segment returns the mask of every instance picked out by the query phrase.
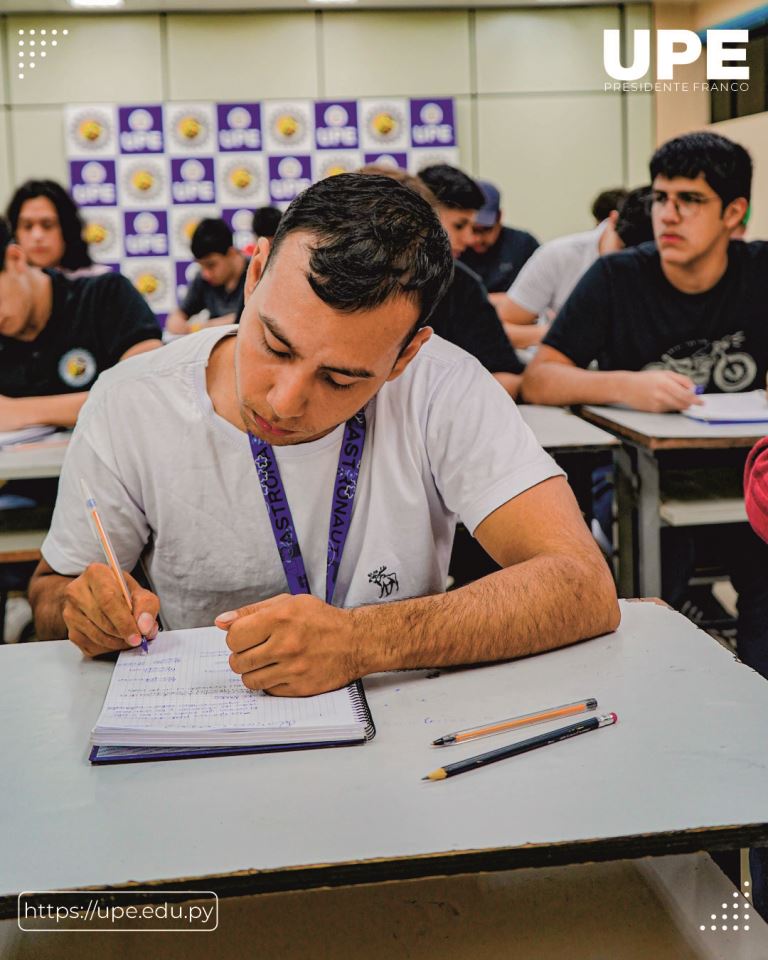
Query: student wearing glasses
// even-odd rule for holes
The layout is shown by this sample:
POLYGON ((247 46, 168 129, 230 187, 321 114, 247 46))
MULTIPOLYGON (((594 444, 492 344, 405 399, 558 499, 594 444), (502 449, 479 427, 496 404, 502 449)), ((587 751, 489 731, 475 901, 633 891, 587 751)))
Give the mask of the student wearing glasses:
POLYGON ((652 188, 648 198, 655 240, 599 260, 588 270, 562 308, 525 375, 523 390, 528 402, 561 405, 575 403, 623 403, 645 412, 679 411, 700 402, 693 391, 699 386, 706 392, 740 392, 764 385, 768 360, 768 325, 765 312, 768 293, 768 242, 732 242, 732 234, 744 218, 750 199, 752 163, 747 151, 716 133, 695 133, 662 144, 651 160, 652 188), (598 369, 587 369, 596 360, 598 369))

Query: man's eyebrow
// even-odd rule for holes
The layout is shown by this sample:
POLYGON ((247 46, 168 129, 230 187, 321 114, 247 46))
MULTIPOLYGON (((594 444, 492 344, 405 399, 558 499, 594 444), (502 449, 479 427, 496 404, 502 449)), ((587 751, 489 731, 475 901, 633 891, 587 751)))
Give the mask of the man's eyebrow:
MULTIPOLYGON (((375 377, 375 373, 364 368, 349 368, 324 364, 320 369, 329 372, 333 372, 343 376, 358 379, 370 379, 375 377)), ((281 331, 279 326, 275 319, 259 313, 259 317, 263 325, 268 329, 271 334, 293 353, 296 357, 300 356, 288 339, 281 331)))

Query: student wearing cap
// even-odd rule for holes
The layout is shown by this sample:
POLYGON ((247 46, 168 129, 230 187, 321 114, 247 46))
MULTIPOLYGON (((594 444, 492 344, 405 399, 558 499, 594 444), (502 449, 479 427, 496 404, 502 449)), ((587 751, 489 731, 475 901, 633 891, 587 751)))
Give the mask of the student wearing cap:
POLYGON ((478 179, 477 183, 485 197, 485 204, 476 212, 473 224, 473 241, 461 256, 461 261, 479 275, 489 293, 506 292, 514 281, 523 266, 540 244, 535 237, 525 231, 503 225, 499 191, 493 183, 478 179))
POLYGON ((434 313, 431 324, 436 333, 461 347, 479 359, 514 398, 518 394, 523 367, 507 338, 480 278, 459 259, 473 240, 473 226, 476 213, 485 203, 484 195, 476 183, 461 170, 446 164, 428 166, 419 172, 418 178, 431 192, 433 205, 449 240, 452 254, 455 259, 453 280, 434 313))
POLYGON ((473 357, 433 334, 428 323, 454 268, 446 235, 427 201, 386 177, 344 174, 319 181, 296 198, 285 213, 271 247, 263 238, 250 264, 246 305, 239 327, 220 327, 183 338, 101 378, 77 426, 62 473, 58 503, 30 593, 40 638, 70 638, 89 656, 138 644, 140 632, 153 637, 159 611, 170 628, 216 624, 225 629, 231 668, 248 688, 283 695, 314 695, 375 671, 431 665, 481 662, 540 652, 615 629, 619 619, 614 584, 562 473, 536 441, 509 397, 473 357), (126 573, 133 603, 130 611, 89 530, 78 479, 86 475, 105 517, 116 518, 109 534, 126 572, 144 555, 153 590, 144 590, 126 573), (455 524, 460 517, 504 569, 452 593, 443 593, 455 524))
POLYGON ((166 322, 166 331, 177 335, 193 332, 205 325, 227 325, 238 321, 243 305, 243 293, 248 260, 246 256, 233 245, 233 233, 223 219, 209 218, 201 221, 196 228, 191 240, 191 251, 200 268, 199 273, 194 277, 180 306, 170 314, 166 322))

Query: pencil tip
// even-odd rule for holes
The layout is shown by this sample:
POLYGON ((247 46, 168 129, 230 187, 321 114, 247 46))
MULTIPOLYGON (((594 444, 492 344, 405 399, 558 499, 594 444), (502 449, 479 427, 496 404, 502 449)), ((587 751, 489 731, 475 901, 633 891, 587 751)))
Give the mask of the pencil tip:
POLYGON ((423 776, 421 779, 421 780, 426 781, 430 780, 430 777, 428 776, 423 776))

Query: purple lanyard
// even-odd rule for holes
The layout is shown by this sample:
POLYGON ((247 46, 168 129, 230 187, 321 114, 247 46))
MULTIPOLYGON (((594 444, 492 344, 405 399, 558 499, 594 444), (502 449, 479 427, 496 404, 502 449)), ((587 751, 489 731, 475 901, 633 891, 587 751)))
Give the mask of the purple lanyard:
MULTIPOLYGON (((264 441, 248 433, 253 458, 275 540, 291 594, 310 593, 310 586, 286 494, 272 447, 264 441)), ((326 583, 326 603, 332 603, 341 560, 350 525, 366 434, 365 412, 360 411, 346 423, 339 458, 335 482, 328 538, 326 583)))

